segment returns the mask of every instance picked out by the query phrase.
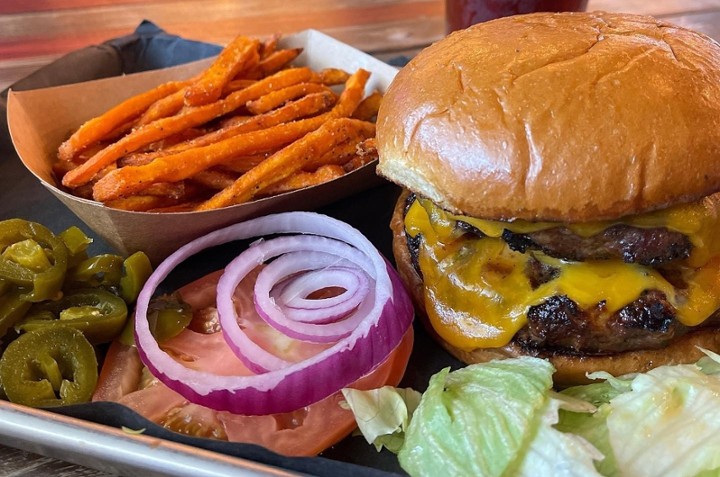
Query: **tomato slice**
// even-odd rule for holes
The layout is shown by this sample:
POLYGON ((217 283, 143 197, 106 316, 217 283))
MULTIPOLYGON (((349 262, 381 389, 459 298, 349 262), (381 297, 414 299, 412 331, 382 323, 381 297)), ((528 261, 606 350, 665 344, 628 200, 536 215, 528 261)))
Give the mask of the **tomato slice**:
MULTIPOLYGON (((190 435, 261 445, 278 453, 291 456, 312 456, 339 442, 355 428, 355 421, 351 412, 341 407, 342 393, 338 392, 318 402, 293 412, 262 416, 244 416, 212 409, 191 403, 150 375, 140 360, 136 348, 116 341, 109 347, 92 401, 113 401, 124 405, 154 422, 174 431, 190 435)), ((163 344, 163 348, 187 366, 223 374, 246 374, 250 373, 226 346, 221 333, 204 334, 187 329, 163 344)), ((277 337, 274 331, 254 320, 251 293, 242 283, 236 296, 237 308, 253 312, 242 314, 258 340, 274 352, 281 353, 284 359, 297 360, 316 353, 323 345, 300 342, 277 337)), ((397 348, 373 371, 350 386, 359 389, 372 389, 387 385, 397 385, 403 376, 413 345, 413 332, 411 327, 397 348)), ((220 272, 215 272, 180 289, 181 297, 196 310, 203 310, 214 304, 214 291, 220 272)))

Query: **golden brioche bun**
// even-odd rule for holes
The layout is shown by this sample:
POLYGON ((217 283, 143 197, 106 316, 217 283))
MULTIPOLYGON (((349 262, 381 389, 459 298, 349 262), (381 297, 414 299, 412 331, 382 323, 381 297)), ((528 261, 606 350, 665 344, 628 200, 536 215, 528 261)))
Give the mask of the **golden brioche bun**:
POLYGON ((644 16, 604 13, 542 13, 498 19, 452 34, 421 52, 399 73, 384 97, 378 116, 377 146, 380 155, 379 174, 428 198, 446 210, 475 217, 577 222, 615 218, 695 201, 720 189, 720 45, 707 36, 644 16))
MULTIPOLYGON (((635 372, 644 372, 655 367, 667 364, 693 363, 705 355, 698 347, 720 353, 720 330, 715 326, 707 326, 695 330, 675 340, 668 346, 660 349, 629 351, 606 355, 585 355, 563 354, 556 352, 539 352, 531 355, 547 359, 553 364, 556 370, 554 381, 559 387, 590 382, 585 374, 597 371, 605 371, 617 376, 635 372)), ((491 360, 519 356, 529 354, 513 341, 500 348, 479 348, 471 350, 462 350, 446 342, 434 331, 425 314, 424 291, 422 279, 415 270, 412 264, 404 226, 404 209, 409 192, 405 190, 401 194, 396 204, 390 225, 393 235, 393 252, 398 272, 409 290, 419 317, 427 330, 444 349, 461 361, 467 364, 486 362, 491 360)))

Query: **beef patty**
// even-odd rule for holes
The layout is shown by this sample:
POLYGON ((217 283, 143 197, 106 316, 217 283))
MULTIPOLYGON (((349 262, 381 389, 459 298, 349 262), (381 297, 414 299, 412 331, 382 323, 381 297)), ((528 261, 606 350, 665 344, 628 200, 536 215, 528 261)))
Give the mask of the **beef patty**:
POLYGON ((512 250, 524 253, 528 250, 539 250, 552 257, 573 261, 602 260, 618 258, 627 263, 637 263, 650 266, 657 266, 674 260, 688 258, 692 249, 692 245, 688 237, 681 233, 662 228, 642 228, 620 224, 614 225, 595 235, 588 237, 583 237, 562 226, 526 234, 514 233, 506 229, 501 236, 512 250))
MULTIPOLYGON (((646 290, 635 300, 614 313, 608 312, 603 301, 591 309, 583 309, 565 295, 555 295, 530 308, 527 315, 528 323, 513 337, 527 352, 550 350, 582 354, 603 354, 642 349, 660 348, 687 332, 689 328, 677 320, 676 311, 660 290, 646 290)), ((662 228, 645 229, 626 225, 615 225, 594 236, 584 237, 573 234, 568 228, 558 227, 528 234, 518 234, 505 230, 502 237, 511 249, 523 253, 537 249, 553 257, 576 261, 619 258, 627 262, 655 266, 688 257, 692 247, 688 238, 682 234, 662 228)), ((525 272, 532 287, 535 288, 557 277, 558 269, 531 258, 527 263, 525 272)), ((418 255, 422 236, 408 237, 407 242, 413 265, 419 275, 418 255)), ((481 231, 469 224, 459 221, 456 225, 461 233, 484 237, 481 231)), ((406 203, 405 213, 416 198, 411 193, 406 203)))
POLYGON ((674 307, 669 303, 662 291, 650 290, 642 293, 639 298, 614 313, 609 313, 602 302, 592 309, 582 309, 573 301, 563 295, 557 295, 549 298, 539 305, 530 307, 527 314, 528 324, 516 334, 514 340, 527 350, 541 349, 588 354, 601 354, 640 349, 651 349, 662 348, 674 339, 686 333, 689 329, 676 319, 674 307))

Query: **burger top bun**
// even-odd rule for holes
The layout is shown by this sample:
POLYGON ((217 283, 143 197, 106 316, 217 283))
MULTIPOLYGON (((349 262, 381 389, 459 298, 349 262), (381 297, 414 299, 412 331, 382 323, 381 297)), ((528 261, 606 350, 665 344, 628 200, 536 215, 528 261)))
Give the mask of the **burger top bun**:
POLYGON ((517 219, 574 222, 614 218, 659 209, 677 203, 693 201, 720 190, 720 45, 706 36, 644 16, 603 13, 542 13, 498 19, 456 32, 424 50, 402 69, 386 94, 378 115, 379 174, 428 198, 449 211, 476 217, 508 220, 517 219))

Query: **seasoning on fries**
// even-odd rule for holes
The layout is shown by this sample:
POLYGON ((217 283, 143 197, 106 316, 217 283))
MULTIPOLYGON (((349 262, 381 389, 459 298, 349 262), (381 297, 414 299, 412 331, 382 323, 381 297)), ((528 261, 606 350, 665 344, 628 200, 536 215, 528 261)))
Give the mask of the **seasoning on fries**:
POLYGON ((281 49, 276 35, 263 42, 239 36, 228 44, 208 68, 189 80, 168 82, 124 101, 105 113, 86 122, 58 148, 58 162, 54 168, 64 186, 74 194, 93 198, 109 207, 140 211, 204 210, 228 206, 327 182, 365 165, 376 157, 372 143, 375 132, 374 121, 382 96, 378 91, 365 97, 365 89, 370 73, 361 69, 351 72, 335 69, 314 71, 306 67, 294 67, 290 64, 303 50, 295 48, 281 49))

